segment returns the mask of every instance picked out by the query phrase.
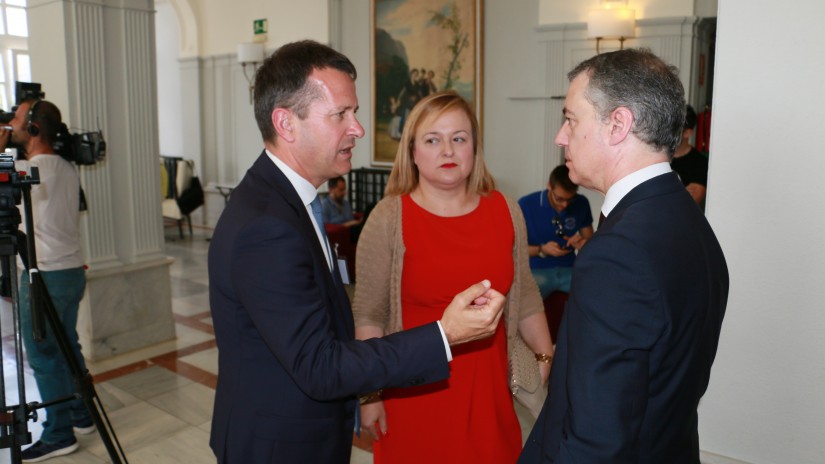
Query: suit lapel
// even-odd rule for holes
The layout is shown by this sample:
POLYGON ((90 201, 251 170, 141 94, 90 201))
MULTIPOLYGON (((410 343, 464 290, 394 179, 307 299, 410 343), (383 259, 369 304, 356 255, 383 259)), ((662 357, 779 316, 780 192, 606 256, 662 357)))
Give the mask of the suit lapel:
POLYGON ((310 241, 319 287, 327 302, 327 306, 337 334, 343 338, 348 339, 354 339, 354 323, 348 299, 336 266, 333 266, 333 272, 330 272, 322 246, 317 237, 317 233, 304 204, 295 189, 284 174, 272 161, 264 151, 250 170, 260 176, 273 188, 275 197, 273 201, 285 201, 295 213, 297 217, 295 223, 302 235, 310 241))

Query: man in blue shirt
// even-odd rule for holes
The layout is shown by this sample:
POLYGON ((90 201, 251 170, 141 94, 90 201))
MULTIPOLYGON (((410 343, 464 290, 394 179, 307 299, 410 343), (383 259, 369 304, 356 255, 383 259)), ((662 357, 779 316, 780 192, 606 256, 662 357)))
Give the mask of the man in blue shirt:
POLYGON ((526 220, 530 258, 530 268, 544 299, 554 291, 569 292, 573 265, 576 256, 575 251, 580 249, 593 234, 592 217, 589 203, 586 197, 577 193, 578 187, 569 179, 569 169, 564 165, 559 165, 550 173, 547 189, 529 194, 520 199, 519 204, 526 220))
POLYGON ((347 227, 351 227, 360 223, 362 221, 355 219, 352 209, 346 197, 346 182, 343 177, 337 177, 328 180, 328 195, 321 200, 323 211, 323 217, 325 224, 339 224, 347 227))

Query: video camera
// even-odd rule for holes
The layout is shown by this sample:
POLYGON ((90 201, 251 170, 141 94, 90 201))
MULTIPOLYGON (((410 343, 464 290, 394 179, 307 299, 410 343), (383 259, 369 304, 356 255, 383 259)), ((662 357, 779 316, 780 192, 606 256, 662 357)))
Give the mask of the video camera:
POLYGON ((16 81, 15 90, 15 106, 12 107, 11 111, 7 112, 0 110, 0 124, 7 124, 14 118, 17 108, 23 101, 30 100, 37 100, 45 98, 45 93, 41 91, 41 84, 37 83, 29 83, 16 81))
MULTIPOLYGON (((18 226, 21 222, 21 216, 17 207, 21 203, 22 193, 22 189, 26 186, 40 183, 39 174, 39 169, 35 166, 31 166, 31 173, 18 172, 15 167, 15 162, 11 155, 0 153, 0 235, 7 234, 13 234, 18 230, 18 226)), ((0 293, 3 297, 7 295, 0 293)))
MULTIPOLYGON (((101 130, 71 134, 66 124, 61 124, 54 142, 53 147, 57 153, 65 159, 79 165, 93 165, 97 162, 105 159, 106 153, 106 144, 101 130)), ((45 98, 45 93, 41 91, 41 84, 37 83, 16 82, 15 93, 15 105, 10 112, 0 112, 0 124, 7 124, 14 118, 17 107, 25 100, 36 100, 45 98)))

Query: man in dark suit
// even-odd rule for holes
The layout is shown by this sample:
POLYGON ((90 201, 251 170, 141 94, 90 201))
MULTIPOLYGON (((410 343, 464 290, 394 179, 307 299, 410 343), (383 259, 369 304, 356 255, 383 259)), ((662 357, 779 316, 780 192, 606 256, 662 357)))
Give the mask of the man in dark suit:
POLYGON ((606 194, 602 212, 606 219, 578 256, 574 266, 571 293, 559 333, 548 398, 518 462, 523 463, 643 463, 660 464, 699 463, 697 406, 707 387, 717 346, 728 293, 728 271, 720 245, 704 216, 667 163, 679 142, 685 115, 684 90, 674 69, 646 50, 631 49, 599 55, 584 62, 569 73, 570 84, 564 107, 565 120, 554 142, 565 148, 565 158, 573 182, 606 194))
POLYGON ((411 386, 441 380, 449 376, 450 344, 458 344, 494 334, 505 298, 482 281, 455 297, 439 322, 380 339, 354 341, 354 326, 350 306, 320 219, 313 219, 318 187, 328 179, 349 172, 354 141, 365 133, 356 118, 355 69, 346 56, 316 42, 305 41, 285 45, 263 63, 255 79, 255 114, 266 148, 234 191, 215 229, 209 252, 210 301, 219 353, 219 368, 210 444, 220 463, 348 463, 358 416, 358 395, 387 386, 411 386))

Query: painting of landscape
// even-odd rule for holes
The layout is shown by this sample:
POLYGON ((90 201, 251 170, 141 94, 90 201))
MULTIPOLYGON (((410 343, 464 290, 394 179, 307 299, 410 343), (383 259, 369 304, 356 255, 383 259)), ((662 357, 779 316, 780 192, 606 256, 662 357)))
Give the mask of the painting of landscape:
POLYGON ((373 92, 374 141, 372 162, 376 165, 391 165, 394 161, 400 136, 410 110, 418 101, 434 92, 450 89, 458 93, 469 102, 479 116, 481 111, 480 95, 481 91, 480 62, 481 41, 479 36, 481 16, 479 0, 373 0, 374 31, 372 45, 373 92))

